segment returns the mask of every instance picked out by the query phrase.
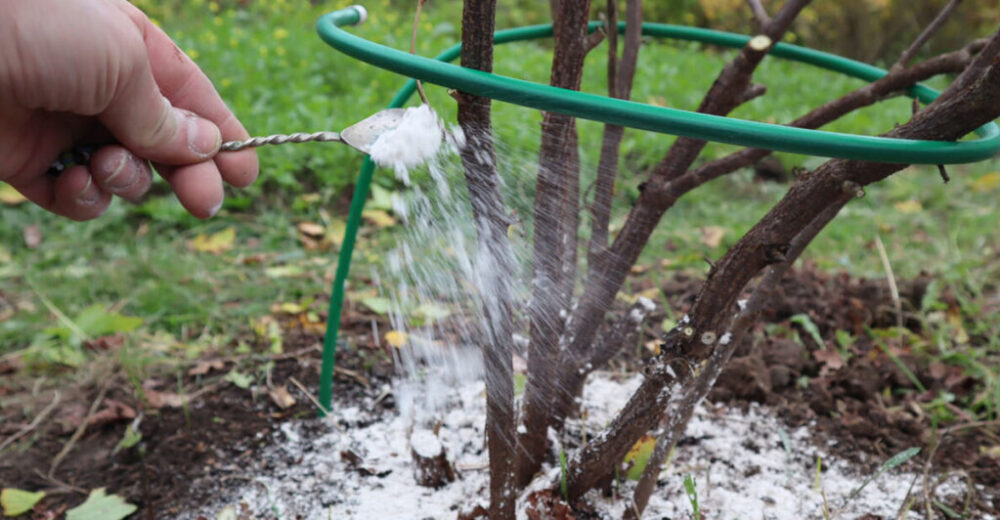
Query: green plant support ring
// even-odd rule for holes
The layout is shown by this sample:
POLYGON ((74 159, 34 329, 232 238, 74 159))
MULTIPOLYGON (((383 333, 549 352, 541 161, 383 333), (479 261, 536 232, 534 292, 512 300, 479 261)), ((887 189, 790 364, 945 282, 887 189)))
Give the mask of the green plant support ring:
MULTIPOLYGON (((317 23, 318 33, 325 42, 339 51, 356 59, 411 78, 391 101, 389 107, 401 107, 415 92, 415 79, 518 105, 626 127, 731 144, 818 156, 907 164, 952 164, 974 162, 990 158, 1000 151, 1000 128, 992 122, 975 130, 980 139, 960 142, 928 141, 855 135, 777 125, 649 105, 554 87, 448 64, 460 55, 461 44, 451 47, 433 59, 417 56, 368 41, 344 31, 340 26, 361 24, 368 14, 363 7, 354 6, 324 15, 317 23)), ((375 165, 366 157, 361 169, 353 196, 331 296, 324 347, 319 400, 323 409, 329 410, 332 396, 332 378, 344 289, 356 237, 375 165)), ((884 69, 831 54, 785 43, 777 43, 769 51, 770 55, 812 65, 867 81, 875 81, 888 73, 884 69)), ((641 33, 648 36, 685 40, 741 49, 750 41, 750 36, 692 27, 644 22, 641 33)), ((495 33, 495 44, 552 37, 552 25, 548 24, 504 30, 495 33)), ((908 95, 924 103, 932 102, 940 93, 919 83, 908 90, 908 95)), ((602 26, 601 22, 590 22, 588 29, 592 32, 602 26)), ((622 21, 616 29, 624 33, 625 25, 622 21)))

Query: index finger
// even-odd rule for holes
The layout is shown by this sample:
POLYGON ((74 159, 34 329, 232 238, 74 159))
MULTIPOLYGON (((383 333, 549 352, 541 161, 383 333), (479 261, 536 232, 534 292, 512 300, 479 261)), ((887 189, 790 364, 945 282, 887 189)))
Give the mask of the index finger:
MULTIPOLYGON (((187 109, 215 123, 220 129, 223 141, 242 140, 249 138, 249 133, 226 105, 212 83, 196 64, 158 27, 140 10, 125 0, 114 0, 116 5, 125 12, 141 31, 146 47, 154 78, 162 93, 176 107, 187 109)), ((255 180, 258 172, 258 160, 255 150, 246 149, 235 152, 221 152, 213 158, 225 182, 238 187, 247 186, 255 180)))

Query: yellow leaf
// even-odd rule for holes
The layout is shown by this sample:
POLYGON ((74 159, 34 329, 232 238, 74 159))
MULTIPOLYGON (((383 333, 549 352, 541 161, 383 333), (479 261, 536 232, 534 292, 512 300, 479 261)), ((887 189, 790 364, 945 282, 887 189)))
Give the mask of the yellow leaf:
POLYGON ((902 201, 894 204, 894 208, 899 212, 905 214, 911 214, 919 212, 923 209, 922 205, 919 201, 915 200, 910 200, 906 201, 902 201))
POLYGON ((193 250, 206 253, 217 254, 230 250, 233 246, 236 236, 236 231, 235 227, 230 227, 211 235, 200 234, 193 239, 189 241, 189 247, 193 250))
POLYGON ((376 209, 367 209, 363 211, 362 216, 374 224, 377 228, 385 228, 393 226, 396 224, 396 219, 384 210, 376 209))
POLYGON ((978 178, 971 183, 970 186, 973 191, 980 192, 987 192, 995 190, 1000 184, 1000 172, 990 172, 978 178))
POLYGON ((1000 445, 996 445, 992 446, 980 446, 980 454, 988 457, 1000 459, 1000 445))
POLYGON ((392 330, 385 333, 385 341, 395 348, 401 348, 407 344, 408 340, 408 336, 406 332, 397 330, 392 330))
POLYGON ((4 516, 9 517, 18 516, 32 510, 36 503, 45 496, 45 492, 29 492, 13 488, 5 488, 0 491, 0 507, 2 507, 4 516))
POLYGON ((656 438, 651 435, 645 435, 637 441, 624 457, 624 462, 629 468, 626 475, 629 480, 639 480, 648 463, 656 444, 656 438))
POLYGON ((27 200, 23 195, 8 184, 0 183, 0 203, 8 205, 16 205, 24 202, 27 200))

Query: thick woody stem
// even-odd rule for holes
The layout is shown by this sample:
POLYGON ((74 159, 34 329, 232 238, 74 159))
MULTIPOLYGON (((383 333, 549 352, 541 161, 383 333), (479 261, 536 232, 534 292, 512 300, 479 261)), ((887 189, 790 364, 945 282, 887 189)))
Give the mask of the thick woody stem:
MULTIPOLYGON (((515 517, 515 472, 516 417, 513 404, 513 311, 511 281, 513 277, 513 259, 507 235, 507 213, 500 189, 493 146, 490 117, 492 104, 489 99, 463 93, 459 95, 458 120, 466 136, 467 145, 460 151, 477 230, 479 247, 485 250, 493 265, 483 266, 484 292, 490 293, 490 298, 483 302, 487 329, 482 350, 487 381, 486 388, 487 410, 486 429, 490 474, 490 496, 489 519, 502 520, 515 517)), ((486 71, 492 71, 495 0, 466 0, 464 4, 462 33, 463 39, 461 62, 463 66, 486 71)))
MULTIPOLYGON (((579 224, 579 162, 575 118, 547 111, 543 117, 534 213, 533 275, 529 308, 530 341, 528 356, 528 372, 524 402, 523 434, 519 438, 521 459, 518 465, 518 483, 526 486, 540 465, 548 443, 549 403, 556 388, 556 364, 559 338, 563 331, 566 311, 569 307, 575 280, 577 259, 577 235, 579 224)), ((582 79, 583 62, 588 50, 587 26, 590 1, 561 1, 556 4, 554 31, 556 42, 550 81, 553 86, 575 90, 579 90, 582 79)))

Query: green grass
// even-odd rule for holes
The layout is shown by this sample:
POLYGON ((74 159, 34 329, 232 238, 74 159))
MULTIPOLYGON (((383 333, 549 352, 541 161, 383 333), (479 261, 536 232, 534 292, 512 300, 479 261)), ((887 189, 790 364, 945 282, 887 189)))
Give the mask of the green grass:
MULTIPOLYGON (((270 314, 275 303, 298 302, 328 293, 337 247, 310 251, 299 241, 298 222, 317 222, 339 236, 349 189, 362 158, 349 148, 335 145, 298 145, 261 149, 261 182, 246 191, 232 191, 221 214, 207 223, 188 217, 171 196, 155 197, 136 207, 117 202, 105 217, 89 223, 69 223, 28 205, 0 207, 0 354, 31 347, 43 369, 62 359, 44 355, 62 341, 79 354, 81 338, 65 332, 67 324, 53 317, 59 312, 72 323, 97 303, 109 314, 142 318, 137 330, 127 335, 125 359, 138 371, 147 363, 173 363, 208 351, 240 348, 241 343, 270 344, 271 338, 254 332, 253 321, 270 314), (190 240, 232 227, 237 231, 232 249, 216 254, 191 251, 190 240), (36 224, 44 237, 36 249, 25 246, 21 230, 36 224)), ((998 162, 950 168, 953 183, 943 186, 934 167, 912 168, 871 189, 865 198, 855 201, 819 237, 805 257, 828 269, 843 269, 861 277, 885 275, 871 241, 880 232, 897 276, 905 279, 927 271, 954 295, 961 312, 959 321, 942 318, 944 298, 931 299, 924 310, 929 348, 948 363, 957 364, 991 387, 976 410, 996 416, 1000 387, 995 375, 1000 337, 996 290, 1000 238, 994 206, 999 187, 989 182, 998 162), (968 337, 964 343, 953 341, 960 329, 968 337)), ((246 10, 193 1, 140 4, 197 60, 253 134, 344 128, 385 106, 403 79, 337 54, 315 36, 314 21, 323 13, 352 3, 343 0, 316 5, 285 2, 251 2, 246 10)), ((669 213, 639 263, 655 266, 670 258, 669 268, 705 272, 703 257, 718 258, 783 195, 786 186, 753 182, 748 171, 713 182, 683 198, 669 213), (704 245, 700 227, 717 226, 725 233, 718 247, 704 245)), ((684 44, 650 42, 643 48, 633 96, 637 101, 693 109, 732 52, 684 44)), ((754 78, 768 87, 770 93, 739 108, 734 117, 782 123, 863 84, 859 81, 796 64, 769 59, 754 78)), ((622 156, 627 169, 618 185, 615 224, 619 226, 637 195, 643 172, 662 156, 674 138, 649 132, 627 131, 622 156)), ((503 149, 516 159, 530 159, 537 148, 540 113, 497 102, 494 121, 503 149)), ((412 10, 384 1, 368 5, 372 19, 352 32, 397 48, 408 48, 412 10)), ((547 80, 552 48, 544 41, 497 48, 496 72, 538 81, 547 80)), ((458 39, 459 11, 453 2, 430 2, 421 25, 417 52, 433 56, 458 39)), ((909 102, 899 98, 855 113, 829 126, 831 130, 876 135, 909 118, 909 102)), ((369 225, 364 227, 353 272, 365 274, 392 242, 392 232, 369 225)), ((595 163, 602 125, 586 122, 579 124, 586 183, 595 163)), ((583 90, 603 94, 604 51, 590 55, 583 90)), ((446 120, 454 121, 454 103, 443 88, 427 87, 433 104, 446 120)), ((498 26, 542 22, 543 14, 502 9, 498 26)), ((525 215, 533 188, 529 168, 511 180, 521 192, 517 201, 525 215)), ((780 153, 784 165, 818 165, 822 159, 780 153)), ((391 173, 379 172, 376 182, 387 189, 398 189, 391 173)), ((714 157, 736 148, 710 143, 704 156, 714 157)), ((356 277, 350 290, 364 292, 366 283, 356 277)), ((323 298, 310 304, 313 311, 324 309, 323 298)))

